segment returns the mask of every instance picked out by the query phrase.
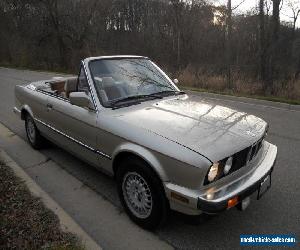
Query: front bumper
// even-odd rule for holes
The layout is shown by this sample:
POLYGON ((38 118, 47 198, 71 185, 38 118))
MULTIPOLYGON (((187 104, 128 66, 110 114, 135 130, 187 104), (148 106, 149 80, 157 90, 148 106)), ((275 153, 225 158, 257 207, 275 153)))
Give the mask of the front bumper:
POLYGON ((265 141, 264 149, 265 151, 264 156, 257 166, 253 167, 249 172, 222 186, 215 186, 198 191, 189 189, 170 183, 165 184, 167 196, 169 199, 171 208, 180 212, 187 214, 194 215, 202 213, 217 213, 227 209, 229 200, 235 198, 239 202, 253 193, 258 190, 262 181, 273 171, 277 155, 277 147, 265 141))

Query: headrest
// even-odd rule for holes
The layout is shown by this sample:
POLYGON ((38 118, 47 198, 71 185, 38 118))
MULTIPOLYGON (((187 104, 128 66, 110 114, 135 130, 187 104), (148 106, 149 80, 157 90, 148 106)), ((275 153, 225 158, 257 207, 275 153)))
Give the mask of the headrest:
POLYGON ((108 97, 105 91, 104 90, 100 90, 99 92, 101 100, 105 103, 108 101, 108 97))
POLYGON ((102 83, 104 87, 108 87, 114 85, 115 83, 114 79, 111 77, 102 77, 102 83))
POLYGON ((77 91, 77 78, 75 77, 70 78, 66 79, 64 87, 65 92, 73 92, 77 91))

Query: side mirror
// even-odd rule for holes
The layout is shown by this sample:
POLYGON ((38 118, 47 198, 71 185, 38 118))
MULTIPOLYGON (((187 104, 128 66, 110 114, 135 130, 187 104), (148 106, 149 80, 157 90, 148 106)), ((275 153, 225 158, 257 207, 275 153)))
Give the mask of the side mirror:
POLYGON ((69 96, 70 103, 73 105, 80 106, 78 107, 90 108, 92 106, 91 103, 89 96, 84 92, 71 92, 69 96))
POLYGON ((178 79, 174 79, 173 82, 175 85, 178 85, 179 81, 178 79))

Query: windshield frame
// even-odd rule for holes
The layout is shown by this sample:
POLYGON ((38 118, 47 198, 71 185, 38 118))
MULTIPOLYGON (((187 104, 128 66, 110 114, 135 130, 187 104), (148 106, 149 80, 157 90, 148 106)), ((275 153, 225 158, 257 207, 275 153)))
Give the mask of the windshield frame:
MULTIPOLYGON (((95 85, 95 81, 93 73, 91 69, 91 63, 96 62, 94 61, 109 60, 122 60, 133 59, 148 60, 159 72, 167 81, 167 82, 170 86, 170 88, 173 88, 175 92, 176 91, 180 92, 180 90, 165 72, 157 65, 150 59, 148 57, 138 56, 116 56, 108 57, 110 56, 106 56, 102 57, 96 58, 91 58, 87 63, 93 86, 95 90, 97 97, 98 100, 102 107, 107 108, 113 108, 113 105, 108 104, 104 103, 100 95, 96 86, 95 85)), ((142 101, 149 101, 154 100, 150 98, 142 101)), ((135 102, 131 101, 130 103, 135 104, 133 103, 135 102)))

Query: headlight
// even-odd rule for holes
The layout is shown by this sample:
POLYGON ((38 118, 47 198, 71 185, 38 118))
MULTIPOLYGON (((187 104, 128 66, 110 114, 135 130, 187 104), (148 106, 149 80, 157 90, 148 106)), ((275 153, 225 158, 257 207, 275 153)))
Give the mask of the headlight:
POLYGON ((226 162, 224 168, 224 172, 223 170, 225 176, 226 175, 227 175, 231 169, 233 162, 233 157, 229 157, 226 162))
POLYGON ((204 185, 206 185, 215 181, 225 176, 230 173, 231 170, 233 165, 233 156, 231 156, 215 163, 210 167, 205 180, 204 185))
POLYGON ((215 163, 211 166, 207 176, 207 180, 210 182, 214 181, 218 176, 218 174, 220 171, 219 172, 220 167, 220 163, 218 162, 216 163, 215 163))

